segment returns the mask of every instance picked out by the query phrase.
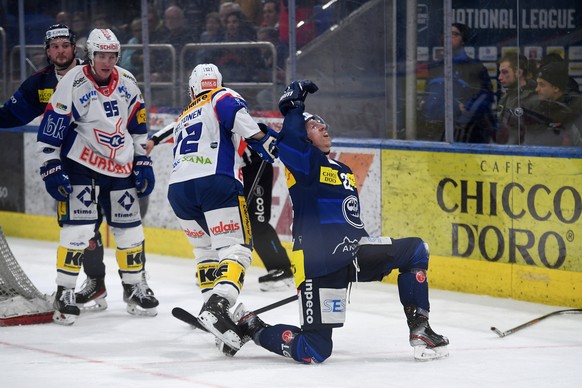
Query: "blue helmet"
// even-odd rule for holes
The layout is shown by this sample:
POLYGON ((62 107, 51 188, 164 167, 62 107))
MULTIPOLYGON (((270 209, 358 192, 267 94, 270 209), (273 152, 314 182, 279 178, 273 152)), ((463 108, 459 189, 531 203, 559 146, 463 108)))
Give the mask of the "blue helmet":
POLYGON ((74 45, 76 44, 76 36, 70 28, 64 24, 54 24, 47 29, 45 36, 45 49, 49 48, 51 40, 57 38, 63 38, 68 39, 71 44, 74 45))

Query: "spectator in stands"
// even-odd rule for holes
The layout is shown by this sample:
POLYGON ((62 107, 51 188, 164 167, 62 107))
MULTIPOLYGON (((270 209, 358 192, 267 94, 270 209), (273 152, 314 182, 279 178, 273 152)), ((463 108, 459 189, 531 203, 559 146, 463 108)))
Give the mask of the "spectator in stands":
POLYGON ((256 67, 255 80, 258 82, 271 82, 273 66, 275 66, 277 75, 276 83, 277 85, 275 94, 270 86, 258 92, 255 106, 257 110, 272 110, 276 109, 276 101, 274 97, 279 95, 281 90, 284 88, 286 82, 285 63, 287 53, 284 46, 279 40, 279 35, 277 30, 272 27, 262 27, 257 32, 257 41, 262 42, 270 42, 276 47, 276 64, 274 60, 271 50, 265 48, 261 48, 261 54, 257 61, 256 67))
MULTIPOLYGON (((296 20, 298 24, 301 20, 303 23, 296 31, 296 42, 297 50, 315 38, 316 34, 315 25, 313 19, 313 8, 319 2, 315 0, 296 0, 296 20)), ((288 47, 289 41, 289 27, 288 0, 280 0, 279 27, 279 40, 288 47)))
POLYGON ((69 12, 65 11, 59 11, 55 17, 55 22, 56 24, 60 24, 67 25, 68 26, 72 24, 72 16, 69 12))
POLYGON ((569 92, 569 83, 568 66, 564 61, 550 62, 541 68, 538 75, 536 91, 541 101, 539 106, 540 120, 545 124, 545 128, 541 131, 534 133, 530 131, 527 135, 528 144, 535 144, 553 146, 578 146, 582 145, 580 129, 582 129, 582 98, 579 93, 569 92))
MULTIPOLYGON (((128 48, 124 50, 121 59, 119 62, 119 66, 129 71, 138 79, 143 79, 143 66, 142 62, 134 61, 134 54, 136 53, 136 49, 128 48)), ((131 21, 130 28, 132 36, 126 43, 133 45, 142 43, 142 23, 141 18, 136 18, 131 21)))
MULTIPOLYGON (((186 25, 183 11, 179 6, 171 5, 165 10, 163 20, 163 27, 153 35, 152 33, 151 43, 164 44, 171 44, 175 51, 175 63, 177 68, 183 46, 189 43, 195 43, 199 40, 192 35, 186 25)), ((152 53, 152 71, 161 75, 159 81, 171 81, 171 70, 173 65, 171 56, 167 50, 158 50, 152 53)), ((185 59, 187 63, 191 63, 194 59, 185 59)), ((192 58, 195 54, 192 50, 192 58)))
MULTIPOLYGON (((258 53, 249 48, 230 48, 222 50, 216 64, 220 68, 224 78, 234 82, 247 82, 251 80, 254 71, 254 67, 258 53)), ((226 27, 224 33, 224 42, 248 42, 255 41, 256 34, 253 27, 248 21, 242 11, 233 11, 226 18, 226 27)))
MULTIPOLYGON (((151 39, 162 34, 160 32, 163 27, 163 23, 156 8, 152 4, 148 4, 148 27, 150 43, 154 43, 151 39)), ((143 50, 135 50, 131 55, 131 64, 133 68, 138 70, 132 74, 139 80, 143 80, 143 50)), ((162 72, 167 69, 163 69, 157 70, 152 67, 151 76, 151 80, 155 82, 162 79, 162 72)), ((138 35, 134 34, 134 38, 137 38, 137 43, 142 43, 141 26, 141 17, 140 20, 140 26, 139 28, 140 32, 138 35)), ((126 51, 122 53, 122 59, 128 57, 129 55, 126 51)), ((158 56, 164 55, 164 53, 160 53, 154 52, 153 55, 158 54, 158 56)), ((153 58, 150 62, 153 66, 154 63, 153 58)), ((133 22, 132 24, 132 30, 133 28, 133 22)))
POLYGON ((152 40, 158 43, 168 43, 173 45, 176 51, 178 57, 185 44, 191 43, 195 43, 198 41, 190 32, 185 22, 184 13, 180 7, 173 5, 165 9, 163 20, 163 26, 155 35, 152 40))
MULTIPOLYGON (((205 28, 200 37, 200 43, 215 43, 224 41, 224 36, 219 13, 217 12, 209 12, 205 18, 205 28)), ((200 49, 197 53, 197 63, 215 63, 215 56, 218 51, 217 49, 200 49)))
POLYGON ((260 26, 263 27, 270 27, 276 29, 278 32, 279 26, 279 0, 266 0, 263 2, 262 15, 262 20, 260 26))
POLYGON ((222 28, 225 29, 226 27, 226 19, 229 14, 233 12, 238 11, 242 12, 240 5, 234 2, 224 2, 220 5, 219 10, 219 14, 221 22, 222 28))
MULTIPOLYGON (((528 68, 528 61, 526 57, 514 52, 505 55, 499 62, 499 73, 498 80, 503 89, 503 93, 498 103, 497 113, 498 115, 498 129, 496 134, 495 141, 500 144, 524 144, 526 135, 529 127, 539 125, 539 121, 532 117, 531 112, 536 112, 539 107, 539 100, 536 91, 536 81, 527 78, 528 68)), ((530 130, 535 131, 534 127, 530 130)))
POLYGON ((77 38, 76 44, 77 52, 80 57, 84 56, 86 49, 86 42, 89 31, 89 25, 86 14, 83 12, 79 11, 73 13, 71 29, 76 34, 77 38))
POLYGON ((258 26, 260 24, 262 17, 262 0, 235 0, 234 2, 239 5, 240 9, 244 14, 251 24, 258 26))
MULTIPOLYGON (((557 62, 561 62, 568 63, 557 53, 553 52, 546 55, 540 60, 538 70, 550 63, 557 62)), ((568 93, 580 94, 580 88, 578 83, 573 77, 569 76, 568 79, 568 93)))
MULTIPOLYGON (((492 84, 487 70, 479 60, 469 57, 465 50, 465 44, 469 42, 472 34, 466 25, 459 23, 453 23, 452 28, 453 76, 453 95, 455 102, 453 109, 454 123, 454 141, 472 143, 489 143, 496 126, 495 119, 491 108, 494 98, 492 84)), ((442 132, 441 141, 445 139, 444 126, 444 60, 429 65, 429 70, 425 96, 421 109, 424 116, 428 123, 425 129, 429 135, 431 130, 442 132)))

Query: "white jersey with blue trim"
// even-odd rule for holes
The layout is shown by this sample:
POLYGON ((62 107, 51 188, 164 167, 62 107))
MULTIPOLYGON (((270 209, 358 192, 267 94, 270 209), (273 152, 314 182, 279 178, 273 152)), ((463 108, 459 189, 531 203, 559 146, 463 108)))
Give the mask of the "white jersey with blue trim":
POLYGON ((127 177, 132 173, 134 155, 145 155, 145 145, 147 141, 146 113, 142 94, 133 75, 120 67, 115 66, 107 86, 98 86, 92 76, 92 70, 88 64, 72 69, 63 77, 48 104, 40 126, 37 139, 45 159, 52 157, 47 151, 52 148, 60 152, 60 157, 73 160, 101 174, 116 177, 127 177))
POLYGON ((248 111, 246 102, 237 92, 228 88, 217 88, 198 96, 182 113, 178 120, 174 129, 174 158, 170 184, 218 174, 232 177, 242 182, 242 160, 241 156, 246 146, 245 138, 249 138, 260 131, 257 123, 253 120, 248 111))

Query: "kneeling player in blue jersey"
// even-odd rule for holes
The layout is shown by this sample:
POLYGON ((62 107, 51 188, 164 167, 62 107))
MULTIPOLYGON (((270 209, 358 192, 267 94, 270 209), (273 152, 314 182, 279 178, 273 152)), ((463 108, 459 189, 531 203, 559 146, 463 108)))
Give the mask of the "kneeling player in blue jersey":
POLYGON ((251 339, 258 345, 270 351, 304 363, 321 363, 332 354, 332 330, 342 326, 345 320, 347 291, 350 283, 380 281, 393 270, 399 269, 398 284, 399 294, 410 331, 409 344, 415 348, 415 359, 426 360, 442 358, 448 355, 448 338, 435 333, 428 324, 429 308, 427 275, 429 253, 427 244, 418 237, 395 239, 388 237, 369 237, 360 216, 360 205, 354 175, 348 166, 329 157, 331 142, 327 124, 318 116, 304 112, 304 101, 307 94, 319 90, 312 81, 295 81, 289 85, 280 99, 279 107, 285 118, 278 145, 278 156, 287 169, 287 181, 294 212, 293 227, 294 253, 292 259, 301 310, 301 328, 285 324, 267 325, 255 313, 248 313, 239 320, 238 327, 244 342, 251 339), (333 308, 329 308, 329 301, 334 301, 333 308))

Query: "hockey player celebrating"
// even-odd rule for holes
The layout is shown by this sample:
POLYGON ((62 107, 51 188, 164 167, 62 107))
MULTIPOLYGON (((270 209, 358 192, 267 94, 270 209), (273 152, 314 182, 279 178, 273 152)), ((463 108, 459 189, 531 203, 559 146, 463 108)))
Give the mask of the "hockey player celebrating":
POLYGON ((199 317, 200 323, 228 347, 237 350, 241 347, 241 339, 236 326, 229 315, 230 306, 234 305, 242 289, 246 270, 250 264, 252 246, 250 222, 244 196, 241 169, 241 154, 245 147, 244 140, 267 161, 272 162, 276 156, 275 132, 271 130, 264 134, 248 112, 246 101, 232 89, 222 87, 222 76, 215 64, 199 64, 193 70, 189 79, 189 90, 192 101, 184 110, 178 120, 174 130, 174 163, 169 183, 168 198, 171 206, 193 249, 199 282, 204 301, 199 317))
POLYGON ((94 233, 100 206, 114 235, 117 246, 116 257, 121 272, 125 303, 130 314, 156 316, 158 301, 148 293, 142 276, 143 266, 142 260, 144 237, 138 198, 150 195, 155 183, 151 159, 144 154, 147 137, 146 116, 142 94, 132 74, 115 65, 119 59, 120 43, 110 29, 93 29, 87 40, 88 64, 71 69, 59 83, 47 106, 37 137, 41 166, 40 171, 48 193, 58 201, 57 216, 61 228, 59 245, 57 251, 57 289, 54 305, 56 310, 52 320, 67 325, 73 324, 80 311, 76 304, 74 290, 83 259, 83 253, 94 233))
POLYGON ((427 272, 429 257, 428 245, 418 237, 398 239, 368 236, 360 216, 360 205, 354 175, 348 166, 329 157, 332 144, 327 124, 318 116, 304 112, 304 101, 307 94, 319 90, 312 81, 295 81, 289 85, 279 102, 280 109, 285 118, 278 146, 279 158, 287 168, 287 180, 294 211, 293 226, 294 253, 292 257, 301 310, 301 328, 283 324, 268 326, 253 313, 246 314, 239 320, 238 327, 244 340, 253 339, 256 344, 270 351, 304 363, 321 363, 332 354, 332 330, 344 325, 346 310, 346 299, 349 282, 379 281, 395 269, 399 269, 398 284, 400 298, 410 331, 409 341, 415 350, 415 358, 422 360, 442 358, 448 355, 448 338, 434 333, 428 323, 429 309, 427 272))

